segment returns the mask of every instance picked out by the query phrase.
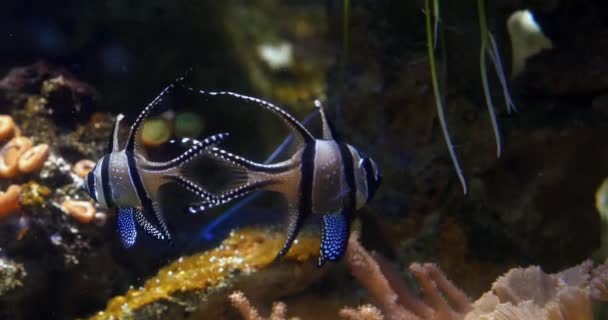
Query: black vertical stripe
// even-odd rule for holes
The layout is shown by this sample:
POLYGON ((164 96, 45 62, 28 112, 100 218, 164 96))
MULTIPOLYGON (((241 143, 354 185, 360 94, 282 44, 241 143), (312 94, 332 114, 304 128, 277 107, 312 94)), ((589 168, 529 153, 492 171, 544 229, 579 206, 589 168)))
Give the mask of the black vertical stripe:
POLYGON ((102 161, 101 168, 101 181, 105 200, 109 209, 114 206, 114 200, 112 196, 110 184, 109 170, 110 154, 104 156, 102 161))
POLYGON ((95 168, 96 170, 95 166, 92 171, 87 174, 87 190, 89 194, 94 200, 98 202, 98 201, 95 188, 95 168))
POLYGON ((343 207, 348 210, 346 212, 351 212, 356 206, 356 194, 355 175, 352 155, 349 148, 347 144, 339 143, 340 155, 341 153, 342 167, 343 171, 349 191, 348 194, 343 201, 343 207))
POLYGON ((311 213, 312 209, 313 179, 314 181, 314 166, 316 151, 316 140, 311 143, 307 144, 302 154, 300 174, 301 175, 299 189, 300 196, 299 203, 299 214, 307 215, 311 213))
POLYGON ((139 199, 142 205, 142 213, 147 221, 150 221, 150 217, 147 216, 152 216, 153 221, 158 225, 162 224, 158 219, 154 213, 153 205, 151 200, 146 193, 141 177, 137 168, 136 160, 132 152, 125 150, 125 154, 127 159, 127 165, 129 174, 134 185, 134 188, 139 199))

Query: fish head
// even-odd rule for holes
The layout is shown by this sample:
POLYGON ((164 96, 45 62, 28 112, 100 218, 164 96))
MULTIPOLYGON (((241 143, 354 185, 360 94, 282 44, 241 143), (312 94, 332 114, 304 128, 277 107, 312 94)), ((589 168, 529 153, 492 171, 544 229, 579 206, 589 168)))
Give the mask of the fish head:
POLYGON ((100 159, 89 173, 87 174, 86 179, 84 184, 84 188, 87 194, 104 209, 108 209, 107 201, 106 201, 104 193, 102 181, 101 170, 103 166, 104 160, 107 161, 106 158, 107 156, 109 160, 109 154, 100 159))

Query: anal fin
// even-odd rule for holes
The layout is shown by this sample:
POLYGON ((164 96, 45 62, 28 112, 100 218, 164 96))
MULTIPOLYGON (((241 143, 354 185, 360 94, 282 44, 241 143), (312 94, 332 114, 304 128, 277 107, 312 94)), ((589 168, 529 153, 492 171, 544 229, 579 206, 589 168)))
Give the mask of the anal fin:
POLYGON ((166 238, 165 237, 153 224, 148 221, 140 210, 136 210, 135 213, 135 219, 137 223, 137 225, 143 229, 147 234, 155 238, 160 240, 164 240, 166 238))
POLYGON ((275 258, 275 262, 279 260, 288 252, 297 236, 304 222, 305 215, 294 207, 290 206, 289 211, 288 223, 286 240, 285 241, 282 248, 279 252, 275 258))
POLYGON ((318 266, 320 267, 327 261, 338 261, 344 254, 347 247, 347 243, 350 231, 350 221, 347 215, 342 212, 332 213, 323 215, 323 219, 321 229, 321 245, 318 266))
POLYGON ((117 227, 122 241, 123 247, 128 248, 132 247, 135 243, 137 236, 137 232, 136 228, 135 217, 137 209, 133 208, 119 208, 117 216, 117 227))

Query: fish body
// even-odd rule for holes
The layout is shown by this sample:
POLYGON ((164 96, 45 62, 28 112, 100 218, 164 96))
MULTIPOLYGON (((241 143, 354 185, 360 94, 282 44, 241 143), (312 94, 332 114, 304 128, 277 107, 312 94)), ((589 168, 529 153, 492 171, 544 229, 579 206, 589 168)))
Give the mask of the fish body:
POLYGON ((287 200, 289 208, 289 215, 286 240, 276 259, 285 255, 297 236, 306 218, 312 214, 322 215, 320 255, 318 265, 323 265, 327 261, 338 261, 345 252, 352 219, 356 210, 361 208, 372 198, 382 179, 377 163, 363 155, 354 147, 338 139, 319 102, 315 102, 321 113, 323 128, 323 138, 316 139, 302 124, 281 108, 260 99, 229 92, 211 92, 189 89, 207 95, 226 95, 254 102, 277 115, 289 126, 297 142, 297 148, 293 155, 287 160, 271 164, 259 164, 215 146, 208 149, 210 155, 236 172, 238 177, 245 177, 244 182, 239 181, 232 183, 232 187, 217 194, 216 203, 203 201, 197 206, 189 207, 192 212, 199 212, 243 197, 252 192, 263 190, 277 192, 283 195, 287 200))
POLYGON ((120 114, 116 119, 108 153, 101 158, 86 178, 85 189, 90 196, 104 209, 117 208, 117 224, 124 247, 131 247, 137 239, 138 228, 157 239, 172 240, 160 202, 159 190, 165 183, 177 183, 201 200, 214 204, 217 200, 199 184, 189 179, 184 172, 188 165, 202 155, 210 147, 215 146, 229 135, 221 132, 202 141, 194 141, 191 147, 174 159, 164 162, 156 162, 146 159, 143 149, 138 144, 136 138, 141 125, 159 103, 164 95, 176 85, 172 84, 164 89, 139 115, 131 127, 127 140, 123 144, 119 137, 119 128, 124 116, 120 114))

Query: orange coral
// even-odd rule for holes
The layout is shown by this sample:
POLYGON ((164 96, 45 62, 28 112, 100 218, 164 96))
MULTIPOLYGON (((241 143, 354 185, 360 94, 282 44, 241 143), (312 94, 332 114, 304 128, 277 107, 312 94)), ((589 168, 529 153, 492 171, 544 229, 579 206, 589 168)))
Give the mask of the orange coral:
POLYGON ((20 191, 21 193, 21 187, 17 185, 10 185, 5 192, 0 192, 0 219, 1 219, 13 213, 18 212, 21 208, 19 201, 20 191))
MULTIPOLYGON (((233 306, 238 310, 242 317, 246 320, 263 320, 256 308, 252 306, 246 296, 241 291, 237 291, 230 294, 229 298, 233 306)), ((286 305, 281 302, 277 302, 273 304, 271 314, 268 319, 271 320, 287 320, 286 312, 287 313, 286 305)))
POLYGON ((371 254, 359 243, 357 234, 353 233, 349 239, 349 244, 346 254, 347 261, 352 273, 357 279, 370 293, 375 299, 386 318, 396 320, 405 319, 418 320, 422 319, 437 320, 446 320, 461 319, 470 308, 470 299, 451 282, 443 274, 434 264, 411 264, 410 269, 416 277, 425 297, 424 301, 420 299, 406 287, 404 283, 398 279, 397 273, 384 258, 375 254, 371 254), (449 299, 450 303, 445 298, 449 299))
POLYGON ((352 320, 382 320, 383 318, 382 313, 377 308, 372 305, 363 305, 356 309, 350 308, 345 308, 340 311, 340 316, 345 319, 352 320))
POLYGON ((5 115, 0 115, 0 140, 2 141, 10 138, 14 135, 15 131, 15 124, 12 118, 12 117, 5 115))
POLYGON ((81 223, 88 223, 92 221, 95 217, 96 210, 93 204, 89 201, 65 200, 61 205, 62 210, 63 210, 69 215, 76 220, 81 223))
POLYGON ((32 143, 30 139, 25 137, 15 137, 0 149, 0 178, 15 178, 19 173, 19 166, 18 161, 22 154, 23 154, 32 147, 32 143))
POLYGON ((72 169, 73 172, 77 175, 82 178, 85 178, 90 171, 94 168, 95 164, 96 163, 92 161, 87 159, 83 159, 75 163, 72 169))
POLYGON ((25 152, 19 157, 18 166, 19 170, 23 173, 32 173, 40 170, 43 166, 49 155, 49 146, 46 144, 40 144, 30 149, 25 152))

